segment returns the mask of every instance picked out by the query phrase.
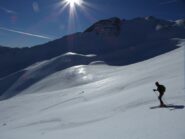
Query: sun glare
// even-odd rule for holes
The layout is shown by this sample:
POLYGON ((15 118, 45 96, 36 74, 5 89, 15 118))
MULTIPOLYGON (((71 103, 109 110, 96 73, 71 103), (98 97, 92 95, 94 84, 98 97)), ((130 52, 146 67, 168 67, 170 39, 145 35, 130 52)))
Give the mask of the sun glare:
POLYGON ((71 8, 74 8, 76 6, 81 6, 83 2, 83 0, 65 0, 65 2, 69 5, 70 5, 71 8))
POLYGON ((55 14, 58 16, 62 14, 67 14, 68 16, 68 32, 76 32, 76 29, 80 27, 80 21, 78 15, 78 13, 82 14, 87 18, 94 21, 94 18, 89 14, 88 9, 89 8, 94 8, 93 5, 85 0, 59 0, 58 4, 57 2, 56 5, 56 10, 58 10, 55 14))

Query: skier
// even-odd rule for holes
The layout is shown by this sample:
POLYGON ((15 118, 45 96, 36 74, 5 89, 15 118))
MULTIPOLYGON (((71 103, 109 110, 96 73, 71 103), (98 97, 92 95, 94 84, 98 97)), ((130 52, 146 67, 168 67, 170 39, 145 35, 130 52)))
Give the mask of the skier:
POLYGON ((159 92, 159 94, 158 98, 160 102, 160 107, 166 107, 166 106, 163 101, 162 98, 166 89, 164 85, 159 84, 159 82, 156 82, 155 84, 157 87, 157 89, 153 89, 154 92, 157 91, 159 92))

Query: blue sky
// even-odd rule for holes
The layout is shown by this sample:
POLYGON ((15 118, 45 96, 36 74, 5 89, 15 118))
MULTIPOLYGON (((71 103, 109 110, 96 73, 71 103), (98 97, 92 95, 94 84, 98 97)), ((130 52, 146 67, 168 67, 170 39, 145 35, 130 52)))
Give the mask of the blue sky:
POLYGON ((127 19, 131 19, 135 17, 140 17, 152 15, 157 17, 166 19, 175 20, 181 18, 185 18, 185 0, 84 0, 81 6, 75 6, 75 16, 70 16, 69 10, 70 6, 68 5, 63 11, 64 4, 62 4, 63 0, 0 0, 0 45, 12 47, 23 47, 28 46, 28 47, 47 42, 61 37, 68 34, 75 32, 81 32, 98 20, 117 16, 118 17, 127 19))

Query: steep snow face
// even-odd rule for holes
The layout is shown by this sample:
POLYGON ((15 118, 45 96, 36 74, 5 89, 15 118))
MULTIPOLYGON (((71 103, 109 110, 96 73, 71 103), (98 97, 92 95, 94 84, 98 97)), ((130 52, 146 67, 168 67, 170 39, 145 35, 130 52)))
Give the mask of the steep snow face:
MULTIPOLYGON (((184 95, 185 90, 184 81, 184 57, 185 41, 181 39, 180 48, 149 60, 127 66, 117 67, 105 65, 88 65, 74 66, 47 76, 39 82, 37 82, 15 97, 0 102, 0 139, 18 139, 22 138, 31 139, 62 139, 60 138, 69 139, 125 139, 167 139, 185 139, 184 131, 185 127, 184 121, 185 121, 184 95), (166 86, 166 92, 164 98, 165 103, 169 104, 169 108, 156 108, 159 104, 156 94, 151 90, 155 88, 155 80, 166 86)), ((43 73, 42 68, 56 60, 57 58, 50 61, 43 62, 26 69, 30 74, 29 78, 35 78, 35 74, 39 75, 43 73)), ((54 69, 48 66, 50 72, 54 69)))
MULTIPOLYGON (((0 90, 3 94, 0 99, 3 99, 8 98, 14 96, 19 93, 20 93, 24 90, 28 89, 31 86, 49 76, 57 72, 76 65, 87 65, 97 59, 96 55, 85 55, 69 52, 67 53, 62 55, 54 58, 53 59, 37 63, 23 70, 13 74, 7 77, 0 79, 0 90)), ((70 81, 74 81, 76 77, 84 75, 83 74, 83 69, 81 68, 74 68, 69 71, 68 71, 64 74, 60 75, 56 75, 62 78, 69 78, 69 82, 65 82, 65 87, 70 87, 70 81)), ((55 84, 60 83, 60 81, 56 80, 52 83, 55 84)), ((43 88, 46 86, 44 85, 39 85, 38 89, 39 88, 43 88)), ((53 85, 48 85, 51 87, 53 85)), ((52 80, 54 79, 50 79, 50 81, 52 80)), ((78 84, 77 82, 74 83, 78 84)), ((86 82, 85 80, 84 83, 86 82)))

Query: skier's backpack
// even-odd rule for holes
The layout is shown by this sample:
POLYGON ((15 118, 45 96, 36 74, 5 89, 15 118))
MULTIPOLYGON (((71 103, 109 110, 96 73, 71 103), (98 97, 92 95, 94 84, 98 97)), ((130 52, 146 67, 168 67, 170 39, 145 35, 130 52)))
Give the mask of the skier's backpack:
POLYGON ((160 85, 160 89, 163 93, 164 92, 166 91, 166 87, 164 85, 160 85))

